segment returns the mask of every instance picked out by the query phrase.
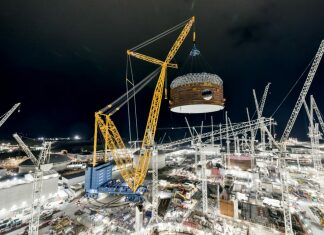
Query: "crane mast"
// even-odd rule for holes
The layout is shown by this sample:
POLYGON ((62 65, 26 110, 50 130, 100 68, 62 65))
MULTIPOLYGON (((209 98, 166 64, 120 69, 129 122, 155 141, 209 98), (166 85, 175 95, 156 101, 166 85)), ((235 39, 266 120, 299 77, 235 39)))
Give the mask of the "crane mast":
POLYGON ((269 82, 266 86, 262 97, 260 107, 260 112, 262 116, 263 114, 263 112, 266 100, 268 93, 271 83, 269 82))
MULTIPOLYGON (((265 104, 268 94, 269 88, 271 84, 272 83, 268 83, 265 88, 261 101, 260 106, 260 114, 262 118, 263 114, 265 104)), ((266 141, 265 136, 265 132, 262 128, 261 132, 262 144, 264 149, 266 148, 265 143, 266 141)))
MULTIPOLYGON (((255 103, 258 119, 259 119, 263 118, 260 116, 262 115, 260 109, 256 95, 254 88, 253 91, 253 95, 255 103)), ((262 149, 264 149, 265 139, 263 134, 264 134, 263 128, 262 126, 262 122, 261 120, 260 127, 261 133, 261 137, 262 149)), ((255 137, 256 133, 256 131, 254 134, 255 137)))
POLYGON ((313 120, 313 116, 312 116, 309 108, 305 100, 303 102, 306 113, 310 122, 311 127, 312 126, 313 120))
MULTIPOLYGON (((253 95, 255 103, 258 119, 261 119, 261 124, 262 126, 262 117, 265 104, 271 82, 266 85, 261 101, 259 106, 259 104, 256 95, 254 88, 253 91, 253 95)), ((262 148, 265 149, 265 132, 264 130, 261 125, 260 127, 261 138, 262 148)), ((254 138, 256 135, 257 129, 254 133, 254 138)))
POLYGON ((3 125, 12 114, 20 105, 20 103, 17 103, 5 114, 4 115, 0 121, 0 127, 3 125))
POLYGON ((321 170, 322 169, 321 156, 320 152, 319 139, 321 138, 321 134, 319 130, 319 125, 320 123, 322 130, 323 128, 323 120, 320 112, 315 101, 315 100, 311 94, 310 99, 310 110, 308 107, 304 99, 304 105, 308 116, 310 121, 309 134, 311 141, 312 155, 313 159, 314 167, 317 172, 321 170), (314 110, 316 114, 319 122, 319 124, 315 123, 314 114, 314 110))
POLYGON ((226 146, 227 155, 231 154, 230 153, 230 146, 229 133, 228 122, 227 111, 225 112, 226 130, 226 144, 227 148, 226 146))
POLYGON ((16 140, 22 149, 31 160, 35 166, 35 170, 33 174, 34 179, 33 186, 32 203, 31 220, 29 226, 29 230, 28 234, 33 235, 38 235, 39 227, 39 223, 41 211, 41 198, 43 182, 43 172, 50 170, 53 164, 45 164, 46 158, 50 155, 51 142, 47 142, 47 141, 43 143, 43 148, 40 154, 38 160, 34 155, 27 146, 21 139, 18 134, 14 134, 13 136, 16 140))
POLYGON ((254 134, 254 130, 252 130, 252 127, 249 113, 249 109, 246 107, 247 116, 249 124, 250 137, 251 138, 250 143, 250 149, 252 158, 251 159, 251 164, 252 168, 254 168, 255 153, 254 142, 255 138, 254 134))
POLYGON ((150 110, 148 120, 146 126, 143 140, 142 145, 142 150, 144 150, 144 154, 140 158, 135 171, 135 183, 134 187, 135 189, 141 185, 144 181, 148 168, 148 166, 152 152, 150 148, 146 148, 151 145, 151 139, 153 139, 154 141, 157 125, 163 94, 163 90, 165 82, 167 68, 169 63, 174 57, 180 47, 187 36, 191 28, 195 21, 195 17, 192 17, 186 25, 182 31, 173 45, 166 58, 166 59, 161 66, 161 70, 159 78, 154 92, 150 110))
POLYGON ((312 105, 313 103, 313 108, 315 112, 317 117, 322 130, 323 133, 324 131, 324 122, 322 117, 321 112, 320 112, 318 107, 313 96, 311 94, 312 105))

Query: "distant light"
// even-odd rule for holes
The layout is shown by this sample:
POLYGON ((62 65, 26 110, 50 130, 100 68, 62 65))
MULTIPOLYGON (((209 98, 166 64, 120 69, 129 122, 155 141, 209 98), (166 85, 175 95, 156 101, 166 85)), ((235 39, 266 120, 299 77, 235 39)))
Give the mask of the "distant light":
POLYGON ((81 139, 79 135, 75 135, 74 138, 74 140, 80 140, 81 139))

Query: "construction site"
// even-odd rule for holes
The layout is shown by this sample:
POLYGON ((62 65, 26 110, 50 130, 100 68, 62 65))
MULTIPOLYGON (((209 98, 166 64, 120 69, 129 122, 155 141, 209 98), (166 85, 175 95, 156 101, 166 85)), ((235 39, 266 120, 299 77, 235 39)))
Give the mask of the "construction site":
MULTIPOLYGON (((309 93, 313 80, 318 79, 317 71, 324 70, 322 59, 324 51, 324 40, 320 41, 305 75, 301 78, 302 89, 294 93, 295 105, 287 122, 279 124, 285 127, 282 135, 276 135, 275 128, 278 124, 274 118, 265 116, 264 111, 267 107, 271 83, 265 84, 263 92, 249 88, 255 106, 253 110, 242 110, 246 115, 241 122, 232 122, 227 110, 226 90, 231 88, 223 85, 223 78, 207 69, 186 69, 180 76, 168 78, 171 82, 167 84, 167 71, 180 68, 173 58, 178 53, 188 54, 189 64, 199 65, 201 53, 196 39, 195 16, 166 30, 126 51, 127 57, 125 85, 126 93, 122 88, 119 97, 112 102, 107 94, 107 105, 94 113, 93 137, 90 142, 78 139, 50 138, 32 139, 13 132, 12 142, 0 144, 0 234, 56 234, 136 234, 201 234, 254 235, 258 234, 313 235, 324 234, 324 144, 322 137, 324 130, 324 120, 315 95, 309 93), (159 130, 158 123, 163 98, 168 99, 169 111, 183 116, 186 125, 159 130), (166 58, 158 59, 151 55, 142 54, 143 48, 152 47, 154 42, 163 40, 168 34, 176 37, 166 54, 166 58), (303 135, 308 139, 302 142, 290 135, 297 118, 301 112, 307 115, 308 132, 303 135), (140 95, 143 88, 154 82, 154 87, 149 98, 151 103, 147 113, 136 111, 136 97, 140 95), (156 70, 146 72, 146 76, 135 84, 132 71, 135 60, 156 65, 156 70), (127 110, 128 123, 123 124, 131 130, 137 129, 132 139, 122 135, 114 121, 119 118, 118 114, 121 109, 127 110), (223 123, 214 123, 213 115, 207 122, 202 120, 200 125, 192 125, 190 115, 216 113, 222 111, 225 115, 223 123), (192 43, 192 48, 189 52, 180 49, 185 39, 192 43), (137 119, 144 115, 146 122, 145 127, 137 124, 137 119), (188 136, 177 138, 175 132, 187 132, 188 136), (155 138, 158 131, 165 132, 160 139, 155 138), (139 136, 138 128, 144 129, 144 136, 139 136)), ((23 99, 1 117, 0 127, 23 106, 23 99)))

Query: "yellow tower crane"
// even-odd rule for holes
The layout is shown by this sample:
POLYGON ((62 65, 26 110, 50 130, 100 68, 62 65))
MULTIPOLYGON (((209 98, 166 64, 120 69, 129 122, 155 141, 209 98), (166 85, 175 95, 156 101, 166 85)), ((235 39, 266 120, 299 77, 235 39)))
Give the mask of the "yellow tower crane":
MULTIPOLYGON (((94 143, 93 156, 93 167, 97 165, 96 152, 97 148, 98 128, 103 136, 105 143, 105 150, 109 149, 114 160, 123 178, 133 192, 135 192, 140 185, 144 182, 148 169, 149 162, 152 154, 151 146, 155 136, 161 103, 163 95, 163 90, 165 82, 167 69, 168 67, 173 68, 178 68, 177 64, 170 63, 190 31, 195 21, 195 17, 193 17, 188 20, 168 54, 164 61, 130 50, 127 51, 127 54, 136 58, 155 64, 160 65, 161 69, 157 83, 154 92, 149 113, 141 148, 141 152, 138 163, 134 167, 132 156, 127 150, 123 141, 114 123, 111 118, 112 114, 119 110, 119 107, 115 108, 114 112, 107 114, 103 113, 103 109, 95 113, 94 143)), ((109 160, 105 154, 105 161, 109 160)), ((108 104, 108 108, 113 107, 108 104)))

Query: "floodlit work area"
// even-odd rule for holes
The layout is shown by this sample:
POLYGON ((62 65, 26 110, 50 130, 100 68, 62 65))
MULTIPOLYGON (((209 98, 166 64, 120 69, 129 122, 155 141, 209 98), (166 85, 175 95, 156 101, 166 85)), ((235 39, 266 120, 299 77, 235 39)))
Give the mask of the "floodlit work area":
MULTIPOLYGON (((255 110, 243 110, 242 122, 232 122, 226 106, 226 90, 232 88, 225 85, 221 76, 202 68, 197 72, 203 58, 196 40, 195 16, 152 37, 127 51, 126 92, 94 113, 93 137, 87 142, 76 136, 72 138, 28 138, 20 133, 13 134, 13 142, 0 144, 0 234, 46 234, 50 235, 77 234, 132 234, 136 235, 171 234, 250 235, 254 234, 317 235, 324 234, 324 146, 321 139, 324 128, 323 116, 314 95, 308 93, 314 79, 318 79, 316 71, 324 71, 322 59, 324 51, 324 40, 317 46, 314 57, 300 81, 303 85, 294 96, 295 104, 286 123, 280 123, 284 128, 282 135, 276 135, 275 128, 278 124, 273 116, 266 116, 264 111, 271 102, 268 98, 271 88, 271 83, 266 84, 262 96, 258 96, 256 90, 250 88, 255 110), (169 111, 183 119, 185 126, 159 128, 159 119, 162 111, 163 99, 168 99, 169 111), (301 141, 290 135, 297 118, 302 112, 306 114, 308 129, 305 140, 301 141), (173 82, 167 83, 169 70, 180 68, 181 63, 174 59, 178 53, 187 54, 190 70, 183 68, 181 76, 169 77, 173 82), (162 41, 171 34, 174 38, 167 51, 163 51, 165 58, 154 58, 154 43, 162 41), (148 113, 138 112, 137 98, 145 88, 150 91, 148 113), (137 63, 153 64, 156 68, 146 71, 147 76, 135 83, 133 78, 137 63), (119 116, 122 109, 128 114, 123 128, 129 130, 129 139, 121 130, 119 116), (193 115, 209 115, 208 119, 203 118, 200 125, 193 125, 193 115), (212 113, 223 112, 223 122, 215 124, 212 113), (190 52, 181 50, 186 41, 192 43, 190 52), (144 117, 147 125, 138 125, 138 121, 144 117), (181 139, 178 132, 187 134, 181 139), (153 83, 154 87, 147 86, 153 83)), ((0 127, 17 111, 21 104, 17 103, 0 118, 0 127)))

